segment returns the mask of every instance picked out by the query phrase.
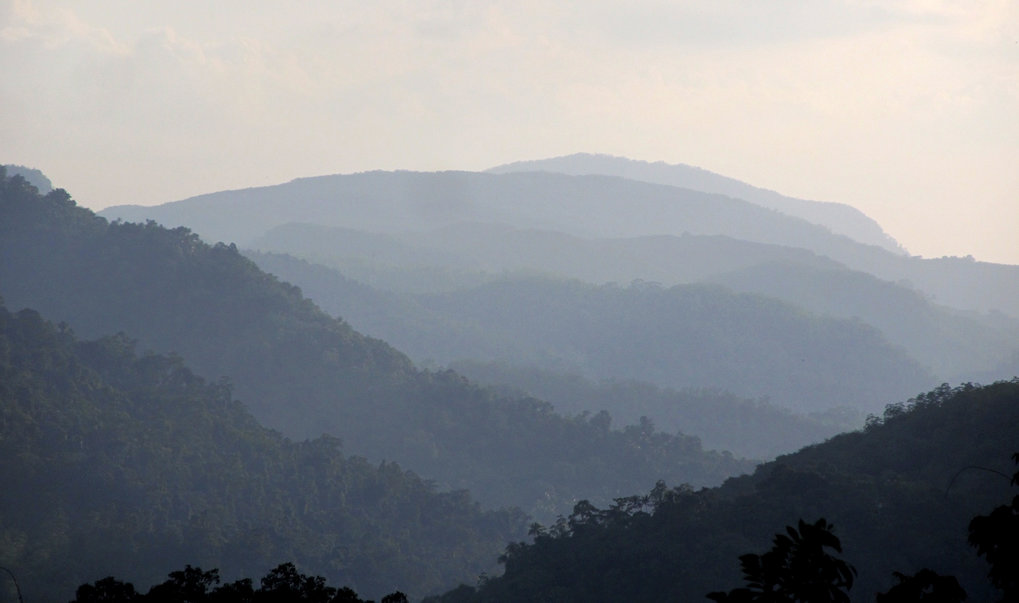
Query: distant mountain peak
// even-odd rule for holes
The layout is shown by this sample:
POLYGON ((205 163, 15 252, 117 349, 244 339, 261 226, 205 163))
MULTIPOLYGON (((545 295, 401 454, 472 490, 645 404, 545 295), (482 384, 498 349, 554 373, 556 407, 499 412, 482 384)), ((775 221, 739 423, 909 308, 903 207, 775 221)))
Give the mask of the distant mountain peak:
POLYGON ((737 198, 824 226, 834 233, 843 235, 859 242, 880 247, 898 254, 906 254, 905 249, 881 228, 878 223, 855 208, 841 203, 815 201, 793 198, 697 167, 684 164, 669 164, 662 161, 650 162, 604 154, 576 153, 545 159, 514 162, 490 168, 487 173, 506 173, 536 171, 581 175, 603 174, 652 183, 669 185, 737 198))

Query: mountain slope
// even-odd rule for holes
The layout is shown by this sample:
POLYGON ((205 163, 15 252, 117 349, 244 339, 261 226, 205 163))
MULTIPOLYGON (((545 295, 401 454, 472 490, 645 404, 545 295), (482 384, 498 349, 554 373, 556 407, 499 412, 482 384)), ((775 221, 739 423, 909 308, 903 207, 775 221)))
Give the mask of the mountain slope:
POLYGON ((468 488, 483 503, 517 505, 532 513, 549 514, 583 496, 601 500, 653 483, 659 477, 700 484, 716 483, 751 466, 728 455, 704 451, 694 437, 656 433, 647 425, 612 431, 604 421, 585 417, 570 418, 555 414, 546 403, 531 399, 506 399, 473 385, 453 372, 418 372, 408 358, 381 341, 368 338, 320 311, 296 289, 259 270, 229 245, 208 246, 184 228, 168 230, 154 224, 111 224, 76 205, 62 189, 43 197, 19 178, 4 179, 0 197, 0 293, 12 308, 31 307, 91 338, 124 330, 137 337, 143 349, 181 354, 200 375, 214 380, 224 376, 231 380, 236 394, 262 423, 294 437, 313 437, 326 433, 343 438, 346 449, 373 459, 395 460, 446 489, 468 488))
POLYGON ((83 343, 64 327, 56 328, 29 309, 13 315, 0 304, 0 528, 0 566, 14 568, 28 600, 69 600, 77 586, 116 573, 140 585, 156 583, 172 567, 186 563, 218 567, 227 575, 247 575, 287 560, 373 594, 391 592, 396 585, 419 595, 449 587, 488 569, 505 539, 523 534, 524 515, 518 511, 481 512, 464 492, 443 493, 393 464, 370 465, 362 458, 344 457, 335 437, 296 444, 257 424, 224 384, 205 383, 175 358, 134 354, 134 344, 123 335, 83 343))
POLYGON ((102 216, 135 221, 153 219, 167 226, 188 226, 206 239, 245 244, 273 227, 294 221, 386 233, 437 228, 464 222, 505 224, 516 228, 552 230, 583 237, 628 237, 670 234, 718 234, 749 241, 795 246, 833 257, 858 253, 863 246, 847 238, 834 235, 827 229, 736 198, 606 176, 570 176, 550 173, 488 174, 464 172, 372 172, 299 179, 277 186, 215 193, 153 207, 123 206, 103 209, 102 216))
POLYGON ((736 290, 764 295, 798 305, 814 312, 844 318, 856 318, 879 329, 889 341, 904 348, 914 358, 945 380, 994 380, 1019 374, 1019 364, 1007 369, 1007 363, 1019 350, 1019 321, 1002 316, 975 315, 936 304, 917 291, 896 283, 881 280, 868 274, 837 267, 810 266, 785 262, 763 262, 755 266, 709 276, 703 281, 721 284, 736 290))
POLYGON ((672 389, 632 380, 606 380, 595 382, 575 373, 563 373, 535 367, 522 367, 496 362, 457 361, 450 367, 478 383, 494 386, 501 391, 520 392, 548 401, 560 412, 572 414, 605 410, 622 423, 635 423, 647 416, 663 431, 696 434, 708 449, 728 450, 739 456, 757 459, 771 459, 809 444, 822 441, 840 432, 858 427, 862 418, 861 414, 846 411, 806 415, 794 412, 763 400, 742 398, 725 391, 709 389, 672 389))
POLYGON ((864 244, 877 246, 896 253, 902 253, 902 247, 881 229, 879 224, 858 210, 845 204, 813 201, 792 198, 699 168, 681 164, 670 165, 663 162, 652 163, 605 155, 579 153, 547 159, 516 162, 491 168, 486 172, 502 174, 529 171, 541 171, 577 175, 610 175, 628 179, 673 186, 738 198, 824 226, 835 233, 847 236, 864 244))
MULTIPOLYGON (((1019 267, 974 261, 970 258, 920 259, 835 234, 826 227, 733 197, 603 175, 574 176, 545 172, 493 174, 461 172, 420 173, 410 172, 374 172, 300 179, 276 186, 214 193, 155 207, 124 206, 108 208, 101 213, 108 218, 138 221, 153 219, 167 226, 187 226, 209 240, 231 241, 244 246, 271 228, 296 221, 380 233, 429 230, 465 222, 502 224, 513 228, 555 231, 586 238, 610 238, 692 234, 720 235, 740 240, 799 248, 829 258, 845 266, 893 282, 906 281, 944 305, 981 312, 996 311, 1019 319, 1019 267)), ((681 258, 667 258, 663 261, 676 262, 681 258)))
POLYGON ((544 274, 578 279, 594 283, 648 281, 672 285, 697 281, 716 274, 754 266, 765 261, 797 263, 807 266, 837 268, 841 264, 799 248, 745 241, 718 235, 667 235, 626 238, 583 238, 556 231, 514 228, 503 224, 462 223, 431 230, 386 234, 308 224, 290 223, 273 228, 250 243, 253 249, 290 254, 335 267, 362 282, 378 282, 381 288, 400 290, 422 290, 414 274, 445 275, 427 291, 443 290, 442 282, 452 282, 454 288, 464 288, 464 283, 477 284, 503 273, 544 274))
POLYGON ((430 295, 397 295, 374 291, 335 274, 283 258, 254 255, 265 267, 302 286, 327 310, 348 319, 374 335, 393 342, 413 356, 445 365, 457 360, 494 361, 535 368, 547 367, 580 373, 591 379, 640 380, 666 387, 728 390, 742 397, 769 397, 774 403, 801 411, 822 411, 838 405, 866 411, 879 410, 884 403, 932 386, 936 381, 899 350, 892 349, 877 332, 862 323, 810 315, 784 303, 752 295, 735 294, 719 287, 690 284, 666 289, 652 285, 594 286, 571 280, 504 278, 470 289, 430 295))
POLYGON ((1008 479, 1019 416, 1019 379, 983 387, 968 385, 954 389, 944 386, 904 404, 890 406, 882 420, 873 420, 864 431, 842 435, 759 467, 753 475, 732 479, 719 488, 701 490, 656 488, 649 495, 627 498, 604 510, 580 503, 570 516, 546 528, 532 529, 535 542, 510 545, 504 555, 505 575, 484 582, 480 588, 461 587, 438 600, 446 602, 541 600, 598 602, 605 601, 697 601, 712 591, 727 590, 741 584, 738 555, 767 551, 773 536, 801 519, 810 522, 823 517, 834 525, 846 559, 860 572, 851 593, 853 601, 870 601, 894 584, 893 571, 912 574, 923 568, 957 576, 973 601, 997 600, 985 576, 989 567, 967 543, 967 525, 973 516, 986 514, 1016 494, 1008 479))
MULTIPOLYGON (((990 380, 1011 376, 1010 367, 1019 346, 1019 322, 999 313, 983 314, 960 311, 940 304, 904 283, 886 281, 801 249, 741 241, 719 236, 668 236, 619 239, 586 239, 549 231, 525 230, 490 224, 460 224, 435 230, 392 234, 371 233, 304 224, 289 224, 274 228, 253 243, 257 249, 287 253, 336 268, 348 276, 396 292, 435 292, 467 289, 511 276, 540 274, 580 279, 591 283, 649 281, 671 285, 693 282, 721 283, 737 291, 764 294, 822 315, 860 320, 879 329, 890 343, 903 349, 942 380, 990 380)), ((381 316, 387 306, 337 304, 326 299, 311 273, 274 272, 299 285, 332 312, 349 318, 362 330, 390 341, 420 360, 422 350, 436 345, 407 341, 407 333, 393 334, 407 322, 406 316, 381 316)), ((418 330, 449 321, 432 313, 427 322, 419 321, 418 330)), ((403 303, 403 313, 422 314, 403 303)))

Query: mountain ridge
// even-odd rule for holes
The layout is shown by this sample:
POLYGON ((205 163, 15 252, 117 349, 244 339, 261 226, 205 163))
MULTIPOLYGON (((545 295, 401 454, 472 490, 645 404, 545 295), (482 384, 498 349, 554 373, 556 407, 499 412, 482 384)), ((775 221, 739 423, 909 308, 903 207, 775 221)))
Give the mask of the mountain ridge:
POLYGON ((654 163, 603 154, 577 153, 545 159, 517 161, 487 169, 488 173, 507 173, 523 171, 549 171, 575 175, 602 174, 720 194, 745 200, 825 226, 835 233, 845 235, 864 244, 875 245, 900 254, 906 253, 903 247, 882 229, 878 223, 859 210, 843 203, 799 199, 785 196, 777 192, 752 185, 699 167, 682 164, 670 164, 660 161, 654 163))
POLYGON ((183 356, 199 375, 215 380, 225 376, 232 381, 235 393, 263 423, 292 437, 316 437, 324 433, 342 438, 348 449, 374 460, 393 459, 444 489, 469 489, 481 503, 518 506, 533 514, 554 514, 580 496, 606 500, 663 476, 699 484, 716 483, 753 465, 749 462, 703 448, 694 436, 656 432, 650 423, 612 430, 606 417, 565 417, 540 400, 502 398, 450 371, 421 371, 401 352, 322 312, 296 288, 264 272, 229 244, 208 245, 185 228, 167 229, 156 224, 112 223, 77 205, 64 190, 43 196, 16 177, 4 179, 0 197, 0 293, 12 308, 31 307, 91 338, 127 331, 146 349, 183 356))
POLYGON ((573 176, 548 172, 521 172, 501 174, 456 171, 442 172, 376 172, 297 179, 285 184, 214 193, 157 206, 123 206, 107 208, 99 215, 131 221, 155 220, 169 227, 186 226, 209 240, 234 242, 244 247, 270 229, 287 223, 302 222, 388 234, 432 229, 464 222, 499 223, 520 229, 550 230, 581 237, 633 237, 667 234, 722 235, 745 241, 801 248, 890 282, 907 282, 944 305, 980 312, 999 312, 1019 319, 1019 267, 974 261, 970 258, 923 258, 908 256, 833 233, 829 228, 746 201, 722 195, 604 175, 573 176))

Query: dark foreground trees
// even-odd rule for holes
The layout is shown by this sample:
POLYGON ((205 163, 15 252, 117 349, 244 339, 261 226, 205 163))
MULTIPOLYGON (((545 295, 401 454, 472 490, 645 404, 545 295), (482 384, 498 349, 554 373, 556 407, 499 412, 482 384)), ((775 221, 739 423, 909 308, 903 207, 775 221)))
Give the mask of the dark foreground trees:
MULTIPOLYGON (((294 564, 289 562, 277 566, 261 579, 259 588, 255 589, 251 579, 247 578, 220 585, 220 577, 217 569, 206 571, 189 565, 183 570, 171 572, 167 580, 154 586, 145 594, 138 593, 132 584, 108 577, 91 584, 83 584, 77 589, 75 598, 71 603, 354 603, 375 603, 360 598, 355 591, 347 587, 337 588, 328 586, 324 577, 301 574, 294 564)), ((407 603, 407 596, 398 590, 383 597, 380 603, 407 603)))
MULTIPOLYGON (((478 603, 553 600, 559 603, 706 601, 706 593, 747 586, 741 575, 739 557, 749 552, 761 554, 771 548, 776 532, 788 536, 784 526, 791 522, 798 534, 797 516, 810 523, 819 516, 836 525, 844 557, 830 546, 821 549, 856 566, 851 592, 852 601, 874 601, 878 592, 891 596, 882 601, 960 601, 962 588, 970 601, 1001 600, 1003 591, 988 580, 988 559, 967 543, 967 528, 976 515, 1007 519, 1019 516, 1019 512, 990 512, 1016 493, 1006 477, 959 469, 979 465, 996 471, 1009 466, 1019 423, 1019 379, 983 386, 967 384, 954 388, 945 386, 887 410, 883 418, 870 421, 864 430, 839 436, 761 466, 754 475, 733 479, 716 489, 658 488, 646 497, 618 500, 606 509, 578 503, 573 514, 547 527, 534 526, 531 541, 510 544, 502 558, 505 572, 430 599, 433 603, 478 603)), ((1019 539, 1001 528, 1002 548, 1019 539)), ((1019 575, 1019 568, 1014 565, 994 573, 1007 577, 1019 575)))
POLYGON ((707 595, 709 599, 722 603, 772 602, 777 603, 847 603, 856 573, 855 568, 829 551, 842 552, 841 543, 834 534, 832 525, 822 518, 813 523, 799 521, 798 529, 788 525, 785 534, 775 535, 773 549, 761 555, 747 554, 740 557, 741 567, 748 586, 727 592, 714 592, 707 595))
MULTIPOLYGON (((990 514, 974 517, 969 526, 969 542, 976 548, 979 555, 985 558, 991 566, 988 576, 992 584, 1003 592, 1002 601, 1019 601, 1019 494, 1009 504, 996 507, 990 514)), ((1019 485, 1019 470, 1011 478, 1012 485, 1019 485)), ((1019 453, 1014 453, 1012 458, 1019 466, 1019 453)))
MULTIPOLYGON (((848 603, 856 569, 824 549, 842 553, 841 544, 824 518, 810 525, 801 519, 798 528, 786 527, 786 534, 776 534, 773 548, 762 555, 751 554, 741 555, 740 560, 746 586, 726 592, 711 592, 706 597, 720 603, 848 603)), ((974 517, 969 525, 969 542, 991 566, 988 575, 990 582, 1002 592, 1002 603, 1019 601, 1019 496, 1015 496, 1009 504, 996 507, 991 513, 974 517)), ((876 603, 959 603, 967 599, 967 594, 954 576, 944 576, 926 567, 910 577, 897 571, 893 574, 898 583, 885 592, 876 595, 876 603)), ((1012 485, 1019 485, 1019 471, 1011 479, 1012 485)), ((1019 452, 1011 456, 1019 465, 1019 452)))

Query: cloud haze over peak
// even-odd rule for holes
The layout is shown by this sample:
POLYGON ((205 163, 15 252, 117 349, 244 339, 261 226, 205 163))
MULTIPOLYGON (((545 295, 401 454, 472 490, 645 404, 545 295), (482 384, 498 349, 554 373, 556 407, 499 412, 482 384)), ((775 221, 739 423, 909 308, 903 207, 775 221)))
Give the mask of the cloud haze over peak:
POLYGON ((1015 2, 754 2, 735 0, 692 2, 506 2, 242 3, 15 0, 0 9, 0 103, 0 161, 36 166, 88 206, 159 203, 214 190, 277 183, 301 176, 375 169, 482 169, 502 163, 585 151, 696 165, 792 196, 850 203, 872 216, 912 252, 930 256, 972 254, 980 259, 1019 263, 1013 232, 1019 223, 1019 172, 1013 167, 1019 151, 1019 11, 1015 2))

